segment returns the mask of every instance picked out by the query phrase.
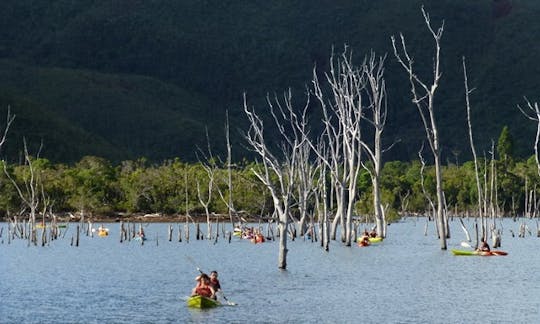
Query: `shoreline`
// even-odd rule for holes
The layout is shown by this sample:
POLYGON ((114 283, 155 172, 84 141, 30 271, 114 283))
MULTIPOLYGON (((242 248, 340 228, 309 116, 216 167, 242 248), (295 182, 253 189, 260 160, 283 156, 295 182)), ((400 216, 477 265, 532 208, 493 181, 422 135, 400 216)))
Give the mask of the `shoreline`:
MULTIPOLYGON (((207 223, 207 216, 199 214, 195 215, 171 214, 167 214, 155 213, 151 214, 135 213, 116 213, 108 215, 96 215, 94 214, 84 215, 84 222, 101 223, 117 223, 121 222, 142 223, 184 223, 187 221, 195 223, 207 223)), ((83 217, 78 213, 64 213, 60 214, 54 214, 58 223, 73 223, 80 222, 83 217)), ((213 214, 209 216, 212 223, 231 223, 230 218, 228 214, 213 214)), ((245 223, 257 222, 261 220, 260 218, 251 216, 244 215, 234 217, 234 223, 242 222, 245 223)), ((0 216, 0 222, 9 222, 14 220, 14 217, 0 216)), ((17 216, 17 222, 28 221, 28 216, 23 217, 17 216)), ((44 219, 40 216, 36 216, 36 222, 41 223, 44 219)), ((53 218, 49 216, 45 218, 45 223, 50 223, 53 218)), ((264 221, 270 220, 267 217, 264 221)))

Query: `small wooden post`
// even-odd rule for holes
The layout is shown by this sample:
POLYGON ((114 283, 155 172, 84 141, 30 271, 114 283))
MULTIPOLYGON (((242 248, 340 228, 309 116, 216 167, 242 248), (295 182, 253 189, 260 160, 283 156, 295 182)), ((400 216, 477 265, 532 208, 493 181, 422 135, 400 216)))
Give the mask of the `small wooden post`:
POLYGON ((77 246, 79 246, 79 241, 80 229, 80 225, 77 225, 76 234, 76 241, 75 246, 79 247, 77 246))
POLYGON ((124 230, 123 225, 123 221, 120 221, 120 227, 119 225, 120 229, 119 232, 120 238, 119 236, 120 242, 121 244, 123 241, 123 232, 124 230))
POLYGON ((89 236, 93 237, 93 233, 92 229, 93 225, 91 221, 89 219, 88 223, 88 227, 86 232, 86 236, 87 236, 91 235, 89 236))
POLYGON ((180 225, 178 225, 178 242, 182 242, 182 234, 180 225))

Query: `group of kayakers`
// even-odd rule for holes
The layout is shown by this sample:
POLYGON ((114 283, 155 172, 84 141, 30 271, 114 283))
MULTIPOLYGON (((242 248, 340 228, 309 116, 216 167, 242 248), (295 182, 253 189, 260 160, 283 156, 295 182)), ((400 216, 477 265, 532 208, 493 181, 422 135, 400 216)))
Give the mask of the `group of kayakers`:
POLYGON ((217 271, 212 271, 209 277, 206 273, 202 273, 194 279, 198 282, 193 289, 191 295, 193 296, 198 295, 203 296, 208 298, 217 299, 216 292, 220 291, 221 289, 217 271))
POLYGON ((248 227, 236 226, 234 230, 234 234, 235 236, 239 236, 243 239, 247 239, 251 241, 253 243, 261 243, 266 241, 265 237, 259 229, 256 229, 252 227, 248 227))
POLYGON ((365 229, 362 235, 358 241, 358 245, 361 246, 369 246, 370 244, 370 238, 374 238, 377 237, 377 233, 373 228, 369 233, 367 229, 365 229))

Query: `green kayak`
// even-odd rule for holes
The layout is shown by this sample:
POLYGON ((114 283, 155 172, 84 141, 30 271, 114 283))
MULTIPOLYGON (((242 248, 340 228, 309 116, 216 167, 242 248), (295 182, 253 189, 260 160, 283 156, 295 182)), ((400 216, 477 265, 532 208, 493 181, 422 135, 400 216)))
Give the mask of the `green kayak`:
POLYGON ((452 249, 451 251, 454 255, 459 256, 504 256, 508 254, 507 252, 498 250, 487 251, 483 251, 465 250, 452 249))
POLYGON ((187 306, 189 307, 205 309, 206 308, 212 308, 221 305, 219 301, 209 298, 203 296, 195 295, 197 296, 192 296, 187 299, 187 306))

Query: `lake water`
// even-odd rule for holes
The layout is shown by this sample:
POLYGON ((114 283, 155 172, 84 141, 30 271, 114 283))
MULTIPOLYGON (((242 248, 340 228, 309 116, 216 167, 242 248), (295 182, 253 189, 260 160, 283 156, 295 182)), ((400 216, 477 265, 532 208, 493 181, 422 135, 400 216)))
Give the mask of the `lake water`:
MULTIPOLYGON (((408 219, 388 226, 388 237, 383 243, 365 248, 344 246, 338 242, 331 242, 330 252, 324 252, 317 243, 300 239, 289 241, 288 270, 283 272, 277 268, 278 242, 255 244, 239 239, 217 241, 194 240, 178 242, 174 233, 172 243, 166 240, 168 224, 149 224, 146 229, 149 240, 143 245, 135 241, 119 243, 119 224, 106 224, 112 234, 106 238, 81 236, 80 247, 70 245, 75 226, 71 226, 64 238, 54 241, 48 246, 28 246, 27 241, 17 240, 7 243, 5 222, 0 224, 4 229, 0 245, 0 323, 370 323, 540 323, 540 267, 539 238, 528 235, 524 238, 512 237, 510 229, 517 233, 519 223, 505 220, 501 249, 509 252, 509 256, 489 257, 454 256, 448 251, 441 251, 431 223, 427 235, 424 235, 425 220, 408 219), (195 283, 198 266, 205 271, 218 270, 226 297, 237 305, 204 310, 186 308, 185 301, 195 283)), ((453 238, 448 241, 449 248, 458 248, 465 235, 455 220, 451 223, 453 238)), ((536 223, 529 220, 531 229, 536 230, 536 223)), ((472 230, 473 222, 465 222, 472 230)))

